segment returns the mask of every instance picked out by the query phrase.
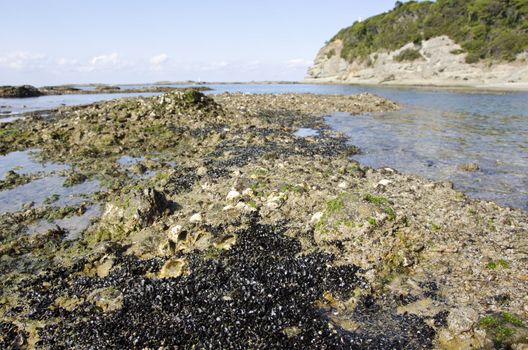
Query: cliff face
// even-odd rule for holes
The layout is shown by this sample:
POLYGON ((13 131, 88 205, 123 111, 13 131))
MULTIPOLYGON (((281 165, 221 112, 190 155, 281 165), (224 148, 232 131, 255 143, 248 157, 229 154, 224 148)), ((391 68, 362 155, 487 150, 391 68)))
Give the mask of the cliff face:
POLYGON ((497 86, 504 84, 528 88, 528 3, 524 0, 438 0, 421 2, 411 1, 397 4, 393 10, 354 24, 338 32, 317 54, 313 66, 309 69, 307 80, 313 82, 338 82, 380 84, 403 84, 497 86))
POLYGON ((517 85, 521 86, 528 83, 528 53, 519 54, 516 60, 512 62, 480 62, 470 64, 466 63, 466 53, 461 53, 461 47, 445 36, 430 39, 419 44, 410 43, 397 50, 388 52, 377 52, 369 55, 367 60, 348 62, 341 57, 342 41, 336 40, 323 47, 318 53, 313 66, 309 69, 307 81, 314 82, 332 82, 378 84, 428 85, 479 86, 507 84, 513 86, 517 85), (420 57, 410 61, 398 61, 401 52, 419 52, 420 57))

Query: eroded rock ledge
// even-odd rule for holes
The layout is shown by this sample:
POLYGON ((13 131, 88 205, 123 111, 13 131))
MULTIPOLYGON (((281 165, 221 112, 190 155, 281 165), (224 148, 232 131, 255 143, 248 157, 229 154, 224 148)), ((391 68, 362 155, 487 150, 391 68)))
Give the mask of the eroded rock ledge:
POLYGON ((117 344, 127 348, 162 347, 266 348, 273 347, 310 348, 406 349, 517 346, 527 343, 528 292, 527 273, 528 222, 527 213, 471 199, 454 190, 451 183, 435 183, 388 169, 368 169, 347 158, 357 150, 344 136, 329 129, 322 116, 333 111, 356 113, 399 108, 394 103, 368 93, 355 96, 221 94, 212 98, 192 90, 154 97, 123 100, 58 109, 49 120, 36 117, 0 125, 0 153, 38 147, 42 158, 71 163, 78 178, 99 180, 104 187, 90 198, 106 207, 101 218, 90 226, 78 240, 66 241, 60 228, 35 236, 26 235, 27 226, 47 211, 29 206, 24 211, 0 216, 1 248, 0 347, 93 348, 117 344), (302 138, 292 135, 299 128, 315 128, 319 135, 302 138), (116 161, 123 156, 141 157, 138 163, 124 168, 116 161))

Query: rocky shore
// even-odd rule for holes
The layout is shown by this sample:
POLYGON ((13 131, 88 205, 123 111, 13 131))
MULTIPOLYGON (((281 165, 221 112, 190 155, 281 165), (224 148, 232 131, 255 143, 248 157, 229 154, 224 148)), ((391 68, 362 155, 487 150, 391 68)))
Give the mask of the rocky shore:
MULTIPOLYGON (((43 96, 50 95, 88 94, 129 93, 145 93, 149 92, 158 93, 164 93, 177 90, 182 90, 182 88, 178 88, 162 86, 147 86, 139 88, 120 88, 119 86, 107 85, 97 85, 92 89, 83 89, 71 86, 46 86, 38 88, 30 85, 23 85, 21 86, 0 86, 0 98, 22 98, 43 96)), ((210 90, 207 86, 199 86, 194 88, 199 91, 205 91, 210 90)))
MULTIPOLYGON (((147 98, 124 99, 78 107, 62 107, 45 118, 37 115, 0 125, 0 154, 38 148, 37 158, 68 166, 54 171, 67 187, 94 181, 99 187, 70 206, 62 206, 58 195, 40 203, 30 202, 0 216, 0 348, 271 348, 328 349, 527 348, 528 342, 528 213, 472 199, 454 190, 451 183, 437 183, 389 169, 370 169, 348 159, 359 150, 325 124, 324 115, 334 111, 356 113, 398 109, 395 103, 373 95, 331 96, 308 94, 256 95, 224 93, 210 98, 193 89, 147 98), (94 204, 104 208, 76 238, 59 224, 43 232, 31 233, 34 222, 81 218, 94 204), (296 136, 298 129, 310 129, 309 137, 296 136)), ((2 190, 16 190, 43 178, 46 174, 22 174, 15 167, 0 182, 2 190)))
POLYGON ((340 40, 334 40, 321 48, 308 72, 305 83, 331 83, 406 86, 452 87, 487 90, 524 91, 528 90, 528 52, 521 53, 513 60, 509 62, 498 62, 490 61, 471 63, 466 63, 467 54, 463 52, 462 47, 446 36, 440 36, 416 43, 410 42, 396 50, 375 52, 371 54, 365 59, 349 62, 341 57, 344 43, 340 40), (406 52, 415 52, 417 57, 410 60, 401 60, 399 57, 406 52))

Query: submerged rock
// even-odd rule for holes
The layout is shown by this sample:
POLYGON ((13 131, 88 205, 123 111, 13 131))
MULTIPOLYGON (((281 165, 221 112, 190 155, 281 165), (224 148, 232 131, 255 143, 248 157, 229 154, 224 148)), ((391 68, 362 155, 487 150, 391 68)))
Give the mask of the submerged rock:
POLYGON ((459 164, 457 168, 462 171, 470 172, 474 172, 480 170, 480 166, 476 163, 466 163, 464 164, 459 164))

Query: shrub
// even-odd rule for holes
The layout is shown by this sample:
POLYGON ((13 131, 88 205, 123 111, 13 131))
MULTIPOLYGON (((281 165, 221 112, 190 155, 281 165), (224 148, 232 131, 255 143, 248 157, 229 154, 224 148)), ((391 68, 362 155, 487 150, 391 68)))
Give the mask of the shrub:
POLYGON ((465 62, 469 64, 476 63, 480 60, 480 57, 478 53, 468 53, 465 59, 465 62))
POLYGON ((464 53, 465 51, 462 49, 455 49, 449 52, 454 55, 459 55, 464 53))
POLYGON ((336 56, 336 52, 335 49, 331 49, 331 50, 327 52, 325 56, 326 56, 327 60, 328 59, 334 56, 335 54, 336 56))
POLYGON ((409 48, 402 51, 392 59, 398 62, 409 61, 415 61, 415 60, 423 58, 419 50, 409 48))
POLYGON ((342 29, 331 41, 340 38, 343 42, 342 57, 349 61, 359 60, 364 61, 370 54, 380 51, 393 51, 411 42, 417 43, 437 36, 446 35, 460 45, 468 53, 467 60, 472 63, 483 59, 510 60, 528 48, 528 2, 524 0, 439 0, 422 2, 412 1, 400 3, 391 11, 370 18, 361 22, 355 22, 352 26, 342 29))

